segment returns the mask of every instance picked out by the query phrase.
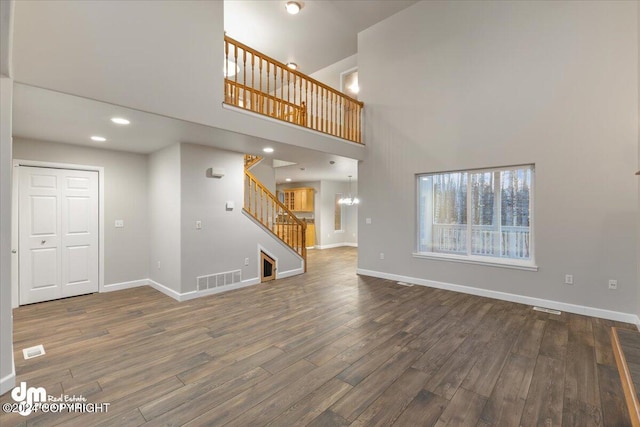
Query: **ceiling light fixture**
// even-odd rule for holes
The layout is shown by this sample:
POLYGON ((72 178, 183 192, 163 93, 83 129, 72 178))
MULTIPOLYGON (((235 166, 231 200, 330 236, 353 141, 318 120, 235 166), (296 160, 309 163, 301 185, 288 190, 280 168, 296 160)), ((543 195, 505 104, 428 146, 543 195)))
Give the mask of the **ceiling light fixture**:
POLYGON ((288 62, 286 65, 289 69, 293 70, 297 70, 298 66, 296 63, 292 62, 288 62))
POLYGON ((292 15, 295 15, 299 13, 302 8, 302 6, 299 2, 293 1, 288 1, 285 6, 288 13, 292 15))
POLYGON ((351 195, 351 181, 352 177, 353 176, 349 175, 349 182, 350 192, 348 197, 344 198, 344 197, 339 199, 338 203, 342 205, 350 206, 359 204, 360 202, 358 198, 351 195))
POLYGON ((115 118, 111 118, 111 121, 116 124, 122 125, 126 125, 130 124, 130 121, 124 118, 118 117, 113 117, 115 118))
POLYGON ((285 180, 286 182, 290 182, 293 180, 290 178, 286 178, 285 180))
POLYGON ((91 140, 95 141, 96 142, 105 142, 106 140, 106 138, 99 136, 91 136, 91 140))
POLYGON ((267 147, 262 150, 266 153, 273 153, 274 151, 274 149, 270 147, 267 147))

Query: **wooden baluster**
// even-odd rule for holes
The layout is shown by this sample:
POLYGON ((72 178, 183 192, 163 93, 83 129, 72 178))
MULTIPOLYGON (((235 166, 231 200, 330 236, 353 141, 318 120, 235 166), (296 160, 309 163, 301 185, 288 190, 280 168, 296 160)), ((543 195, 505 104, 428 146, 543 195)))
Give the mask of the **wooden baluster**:
POLYGON ((263 101, 264 97, 262 95, 263 91, 262 86, 263 62, 262 58, 259 58, 259 97, 259 112, 263 114, 264 112, 263 101))
POLYGON ((362 122, 361 115, 362 111, 360 105, 357 105, 357 118, 356 116, 358 130, 357 137, 357 142, 361 143, 362 141, 362 122))
POLYGON ((291 74, 289 69, 287 69, 287 103, 290 103, 290 88, 291 90, 290 81, 290 74, 291 74))
POLYGON ((242 98, 244 108, 247 108, 247 104, 246 87, 247 83, 246 70, 246 50, 243 49, 243 78, 242 82, 243 86, 243 100, 242 98))
POLYGON ((230 102, 230 93, 227 80, 228 72, 228 62, 229 44, 227 40, 224 41, 225 53, 225 71, 224 75, 225 81, 225 102, 230 102))
POLYGON ((323 120, 323 132, 327 133, 327 106, 328 108, 327 101, 327 93, 326 89, 323 88, 323 110, 322 114, 323 120))
POLYGON ((317 86, 314 82, 312 85, 312 106, 315 99, 315 108, 313 111, 313 118, 314 122, 313 129, 317 130, 318 128, 318 95, 317 86))
POLYGON ((337 101, 337 97, 335 93, 331 92, 331 99, 332 119, 331 130, 331 134, 334 135, 336 134, 336 130, 335 126, 336 126, 337 101))
POLYGON ((251 55, 251 90, 252 88, 251 95, 251 103, 250 107, 252 111, 256 111, 255 94, 256 96, 255 87, 255 56, 252 52, 251 55))
POLYGON ((235 72, 237 69, 237 63, 238 49, 237 45, 233 44, 234 52, 234 59, 233 63, 236 68, 234 71, 235 83, 234 94, 234 100, 233 105, 238 105, 239 103, 239 99, 238 92, 237 87, 238 89, 238 74, 239 73, 235 72))
MULTIPOLYGON (((266 87, 266 91, 268 95, 270 92, 270 65, 269 61, 266 61, 267 69, 266 74, 267 72, 266 79, 267 80, 266 87)), ((267 115, 269 115, 270 111, 270 103, 268 98, 267 101, 267 115)))
MULTIPOLYGON (((293 86, 294 90, 293 99, 293 104, 298 106, 297 101, 297 91, 298 93, 297 84, 297 76, 294 72, 293 77, 293 86)), ((300 125, 299 114, 299 109, 296 111, 298 111, 297 115, 295 117, 295 122, 300 125)))
POLYGON ((355 106, 353 103, 353 101, 349 101, 349 134, 347 137, 348 140, 353 141, 353 121, 354 117, 353 116, 355 112, 355 106))

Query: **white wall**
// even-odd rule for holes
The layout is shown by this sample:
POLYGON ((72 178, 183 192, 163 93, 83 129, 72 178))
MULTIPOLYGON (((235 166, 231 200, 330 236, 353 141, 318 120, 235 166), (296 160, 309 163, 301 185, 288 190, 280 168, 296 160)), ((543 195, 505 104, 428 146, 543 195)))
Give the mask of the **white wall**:
POLYGON ((262 246, 266 251, 277 259, 277 275, 302 268, 300 258, 269 233, 257 225, 242 212, 244 188, 244 154, 236 153, 193 144, 181 144, 181 239, 182 293, 193 291, 197 288, 196 277, 242 269, 242 280, 259 279, 258 245, 262 246), (222 179, 206 178, 206 169, 213 166, 225 168, 226 173, 222 179), (226 210, 226 201, 232 201, 235 205, 234 210, 226 210), (197 230, 195 224, 197 220, 202 221, 202 230, 197 230), (244 265, 245 258, 249 258, 249 266, 244 265))
POLYGON ((264 159, 250 169, 250 171, 271 193, 276 194, 276 185, 275 170, 271 164, 271 159, 264 159))
POLYGON ((358 58, 368 158, 360 164, 359 177, 359 268, 627 313, 638 313, 638 180, 632 173, 638 165, 638 3, 621 1, 555 2, 461 2, 423 1, 360 33, 358 58), (537 272, 524 271, 414 258, 416 231, 415 173, 520 164, 536 164, 535 233, 537 272), (618 291, 607 290, 607 279, 618 279, 618 291), (565 272, 574 275, 575 285, 563 285, 565 272), (364 225, 365 217, 372 217, 372 224, 364 225))
POLYGON ((0 395, 15 386, 15 374, 13 356, 13 336, 11 298, 11 230, 12 176, 12 104, 13 82, 11 78, 1 76, 0 81, 0 395))
POLYGON ((181 161, 180 144, 175 144, 153 153, 149 156, 148 179, 149 221, 149 259, 148 270, 150 279, 178 293, 181 293, 181 161))
POLYGON ((348 57, 316 72, 310 75, 313 78, 341 92, 341 74, 358 66, 357 54, 348 57))
POLYGON ((335 196, 339 193, 346 197, 351 193, 355 195, 354 191, 358 191, 355 182, 350 187, 348 182, 321 180, 320 204, 323 214, 321 220, 321 232, 320 247, 326 247, 341 246, 341 245, 357 243, 357 229, 355 229, 354 218, 357 218, 357 206, 342 206, 343 214, 342 231, 336 231, 334 222, 335 208, 335 196))
POLYGON ((250 136, 360 159, 365 152, 361 145, 348 143, 277 121, 223 108, 223 69, 224 5, 222 1, 182 1, 172 0, 152 2, 139 0, 119 1, 90 0, 86 1, 61 0, 41 2, 16 2, 14 45, 14 78, 18 82, 111 103, 232 131, 250 136))
POLYGON ((105 285, 109 285, 148 278, 148 246, 149 232, 147 220, 148 216, 147 156, 139 154, 26 139, 14 137, 13 155, 15 159, 40 161, 104 167, 105 229, 105 285), (115 220, 124 220, 125 228, 115 228, 115 220))

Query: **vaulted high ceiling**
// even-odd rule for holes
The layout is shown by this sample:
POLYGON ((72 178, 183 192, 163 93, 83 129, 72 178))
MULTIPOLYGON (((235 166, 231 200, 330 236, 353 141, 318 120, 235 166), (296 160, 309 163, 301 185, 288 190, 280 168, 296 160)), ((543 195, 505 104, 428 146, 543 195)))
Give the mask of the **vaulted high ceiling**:
POLYGON ((417 2, 417 0, 318 0, 298 1, 304 6, 298 15, 289 15, 285 10, 286 0, 224 0, 225 28, 229 36, 282 62, 296 62, 300 67, 300 71, 310 74, 349 56, 357 53, 357 33, 417 2))

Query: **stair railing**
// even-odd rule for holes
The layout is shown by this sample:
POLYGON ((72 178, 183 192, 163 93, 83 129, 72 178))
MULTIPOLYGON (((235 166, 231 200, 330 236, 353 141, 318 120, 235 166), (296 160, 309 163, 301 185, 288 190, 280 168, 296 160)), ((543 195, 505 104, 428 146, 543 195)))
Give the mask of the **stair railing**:
POLYGON ((362 143, 362 133, 361 116, 363 103, 304 74, 225 35, 224 42, 224 78, 225 103, 231 105, 311 129, 357 143, 362 143))
POLYGON ((306 272, 307 257, 306 240, 306 223, 297 218, 293 213, 250 172, 245 169, 244 210, 263 226, 267 229, 304 259, 304 267, 306 272))

